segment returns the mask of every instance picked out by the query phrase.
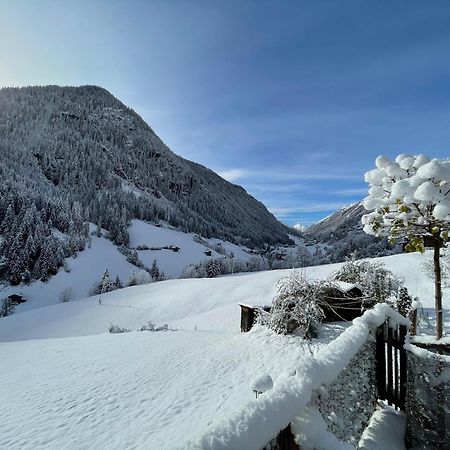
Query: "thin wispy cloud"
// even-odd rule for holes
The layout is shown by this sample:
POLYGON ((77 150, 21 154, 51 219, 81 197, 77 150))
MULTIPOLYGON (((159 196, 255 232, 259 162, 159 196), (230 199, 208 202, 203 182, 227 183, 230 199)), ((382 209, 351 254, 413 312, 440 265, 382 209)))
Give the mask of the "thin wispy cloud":
POLYGON ((307 213, 318 212, 322 212, 333 211, 341 208, 348 205, 344 202, 340 202, 320 203, 312 202, 310 203, 304 203, 298 206, 285 208, 283 207, 279 208, 275 207, 269 207, 269 211, 277 217, 287 217, 293 214, 302 213, 309 212, 307 213))
POLYGON ((352 189, 348 189, 338 190, 334 191, 334 194, 340 196, 346 196, 350 197, 357 196, 361 196, 362 199, 362 197, 367 195, 368 193, 368 188, 356 188, 352 189))
POLYGON ((218 171, 219 175, 226 180, 231 182, 235 182, 239 180, 248 176, 249 172, 243 169, 229 169, 231 170, 218 171))
POLYGON ((292 166, 281 169, 277 168, 263 170, 253 169, 230 169, 218 171, 219 175, 228 180, 246 179, 251 180, 261 180, 273 182, 280 181, 287 182, 298 181, 298 182, 310 180, 341 180, 360 181, 364 178, 362 172, 343 170, 338 170, 324 166, 319 165, 315 166, 292 166))

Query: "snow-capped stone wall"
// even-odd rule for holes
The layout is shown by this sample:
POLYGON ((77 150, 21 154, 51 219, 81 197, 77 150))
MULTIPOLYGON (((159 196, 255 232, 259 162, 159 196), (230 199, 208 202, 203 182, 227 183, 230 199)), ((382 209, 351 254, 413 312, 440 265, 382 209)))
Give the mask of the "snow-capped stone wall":
MULTIPOLYGON (((368 391, 354 391, 371 379, 371 375, 364 375, 358 384, 358 368, 365 370, 369 367, 373 368, 372 363, 361 356, 368 350, 365 346, 369 343, 375 345, 374 338, 375 329, 389 319, 392 324, 401 324, 409 326, 410 322, 386 304, 378 304, 372 309, 365 312, 363 316, 353 320, 353 324, 338 337, 309 359, 305 359, 296 370, 287 370, 286 374, 274 380, 273 388, 250 403, 245 404, 242 409, 229 414, 219 423, 186 445, 185 448, 191 450, 230 450, 240 448, 251 450, 259 450, 266 447, 283 430, 291 424, 291 428, 302 448, 313 448, 317 450, 354 450, 355 446, 338 438, 334 432, 354 443, 361 432, 358 426, 355 432, 350 432, 350 412, 344 413, 344 408, 353 408, 356 412, 353 420, 364 422, 369 412, 373 394, 370 387, 368 391), (337 420, 330 430, 317 407, 311 406, 315 393, 324 386, 329 386, 328 391, 337 420), (339 405, 339 390, 341 388, 345 404, 339 405), (307 439, 309 447, 302 444, 302 438, 307 439), (351 403, 362 401, 362 406, 351 403), (348 382, 353 375, 352 385, 348 382)), ((323 407, 324 415, 328 410, 331 417, 332 411, 323 407)), ((373 355, 375 351, 367 351, 373 355)))
POLYGON ((408 383, 406 404, 407 422, 407 438, 411 448, 418 448, 432 450, 443 450, 450 449, 450 356, 442 355, 435 353, 436 349, 427 349, 408 343, 405 347, 408 351, 407 361, 408 367, 408 383))
POLYGON ((327 425, 327 429, 341 441, 349 443, 356 446, 363 432, 376 408, 378 396, 376 373, 376 346, 373 334, 369 334, 367 340, 348 364, 331 384, 321 386, 313 392, 311 399, 310 406, 317 408, 320 412, 327 425))

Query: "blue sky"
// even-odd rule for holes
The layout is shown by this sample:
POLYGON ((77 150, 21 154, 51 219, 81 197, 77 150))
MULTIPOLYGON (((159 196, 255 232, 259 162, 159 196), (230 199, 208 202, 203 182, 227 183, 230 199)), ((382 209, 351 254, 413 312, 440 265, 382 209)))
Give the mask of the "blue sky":
POLYGON ((314 222, 342 206, 362 198, 366 191, 362 173, 371 168, 377 154, 422 153, 435 157, 450 157, 450 2, 414 0, 272 1, 224 1, 54 0, 1 0, 0 5, 0 86, 13 86, 51 84, 70 85, 97 84, 106 88, 141 115, 174 152, 209 167, 238 184, 264 203, 281 220, 289 224, 314 222))

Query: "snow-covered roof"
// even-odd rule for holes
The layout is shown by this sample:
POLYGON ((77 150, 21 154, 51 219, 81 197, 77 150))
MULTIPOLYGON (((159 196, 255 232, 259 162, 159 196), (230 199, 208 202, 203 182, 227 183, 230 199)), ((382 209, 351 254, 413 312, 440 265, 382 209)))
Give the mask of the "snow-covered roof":
POLYGON ((334 281, 333 283, 336 285, 341 292, 346 293, 356 288, 356 289, 360 289, 360 287, 358 285, 350 283, 339 281, 334 281))

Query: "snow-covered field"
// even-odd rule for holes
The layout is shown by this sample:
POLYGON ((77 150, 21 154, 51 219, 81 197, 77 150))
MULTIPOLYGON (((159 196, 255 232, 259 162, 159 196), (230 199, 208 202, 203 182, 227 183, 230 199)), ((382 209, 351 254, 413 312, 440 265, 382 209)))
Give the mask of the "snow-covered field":
MULTIPOLYGON (((176 328, 190 330, 220 330, 239 331, 239 303, 258 305, 270 305, 277 291, 277 282, 292 273, 292 269, 241 274, 213 279, 200 279, 172 280, 127 288, 102 295, 102 305, 98 305, 98 297, 94 297, 32 310, 1 319, 0 324, 0 341, 85 335, 102 333, 106 332, 108 324, 112 323, 135 330, 149 320, 158 323, 167 323, 176 328)), ((382 263, 389 269, 404 279, 409 291, 413 296, 417 296, 425 307, 432 308, 434 303, 433 292, 433 281, 422 271, 422 263, 431 256, 413 253, 373 259, 382 263)), ((322 279, 330 276, 342 264, 334 264, 305 268, 305 272, 308 277, 322 279)), ((450 305, 450 288, 444 288, 444 306, 447 310, 450 305)))
MULTIPOLYGON (((16 449, 93 448, 133 448, 160 449, 183 448, 185 442, 192 442, 223 420, 236 413, 253 400, 250 384, 255 377, 269 373, 277 384, 291 370, 300 366, 342 330, 337 326, 324 328, 319 340, 300 342, 295 338, 278 336, 259 327, 246 334, 239 333, 239 303, 256 304, 270 304, 275 296, 277 281, 290 274, 293 270, 282 270, 206 279, 173 280, 138 286, 103 294, 101 306, 96 297, 25 311, 0 320, 0 387, 0 448, 16 449), (167 323, 178 331, 158 332, 136 332, 147 320, 158 324, 167 323), (107 332, 109 322, 134 331, 129 333, 112 335, 107 332)), ((379 258, 387 268, 404 278, 409 290, 427 306, 433 305, 433 282, 421 271, 425 255, 409 254, 379 258)), ((309 278, 326 278, 340 266, 336 264, 308 268, 304 271, 309 278)), ((450 288, 444 290, 444 305, 448 307, 450 288)))
POLYGON ((180 448, 222 419, 255 398, 250 386, 251 379, 262 373, 270 373, 275 381, 289 367, 294 367, 325 343, 315 344, 304 343, 297 338, 288 339, 260 329, 245 335, 229 333, 190 331, 166 332, 142 332, 8 343, 0 344, 0 358, 2 365, 0 376, 0 449, 149 449, 153 450, 180 448))
MULTIPOLYGON (((0 300, 13 293, 22 294, 28 301, 16 307, 16 311, 20 312, 45 306, 58 304, 60 294, 64 289, 73 288, 73 300, 87 297, 91 288, 100 280, 107 268, 113 281, 117 275, 124 284, 131 274, 142 270, 128 262, 126 258, 110 240, 92 235, 90 245, 75 258, 68 258, 66 262, 70 272, 66 272, 61 268, 58 273, 47 282, 35 281, 29 285, 11 286, 0 285, 0 300)), ((198 263, 208 258, 216 258, 222 255, 212 250, 210 257, 204 255, 209 248, 194 241, 194 234, 186 233, 166 227, 160 227, 138 220, 133 220, 129 229, 130 239, 130 247, 134 248, 140 245, 150 247, 177 246, 181 249, 176 253, 169 249, 153 250, 138 250, 139 257, 146 266, 150 267, 155 259, 160 270, 165 274, 166 278, 178 278, 187 265, 198 263)), ((216 239, 205 240, 209 245, 220 244, 226 253, 233 252, 236 259, 247 260, 252 256, 243 248, 229 242, 216 239)), ((91 225, 91 231, 96 228, 91 225)))
POLYGON ((66 288, 72 288, 74 293, 74 299, 87 297, 92 286, 101 279, 103 273, 107 268, 113 280, 117 275, 122 280, 126 281, 132 271, 140 271, 136 267, 126 261, 125 256, 120 253, 111 241, 105 238, 93 236, 90 247, 79 253, 76 258, 67 258, 67 263, 71 272, 66 272, 61 268, 57 275, 50 278, 48 282, 36 281, 29 285, 11 286, 3 286, 0 290, 0 298, 2 299, 13 293, 20 293, 26 298, 27 302, 17 306, 15 311, 19 312, 59 303, 59 294, 66 288))
MULTIPOLYGON (((153 250, 138 250, 139 257, 146 266, 150 267, 155 259, 159 268, 168 278, 178 278, 186 266, 210 258, 218 258, 223 256, 212 249, 210 257, 206 256, 204 252, 211 249, 195 241, 193 233, 185 233, 172 229, 164 227, 160 227, 138 220, 132 220, 130 231, 130 247, 146 246, 150 248, 169 246, 175 246, 179 247, 178 253, 169 249, 153 250)), ((236 259, 247 260, 251 255, 238 246, 228 242, 217 239, 204 239, 209 245, 220 244, 227 253, 233 252, 236 259)))

